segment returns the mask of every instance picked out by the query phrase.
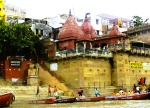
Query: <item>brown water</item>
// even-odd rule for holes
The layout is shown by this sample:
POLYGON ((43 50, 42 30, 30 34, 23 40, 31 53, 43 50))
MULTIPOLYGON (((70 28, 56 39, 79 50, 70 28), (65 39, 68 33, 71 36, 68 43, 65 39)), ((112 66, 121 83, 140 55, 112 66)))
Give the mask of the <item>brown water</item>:
POLYGON ((12 104, 11 104, 9 108, 59 108, 57 107, 61 108, 59 107, 64 108, 83 108, 87 107, 94 108, 150 108, 150 100, 121 100, 107 101, 91 102, 79 102, 69 103, 53 104, 29 104, 28 101, 17 101, 17 100, 12 104))

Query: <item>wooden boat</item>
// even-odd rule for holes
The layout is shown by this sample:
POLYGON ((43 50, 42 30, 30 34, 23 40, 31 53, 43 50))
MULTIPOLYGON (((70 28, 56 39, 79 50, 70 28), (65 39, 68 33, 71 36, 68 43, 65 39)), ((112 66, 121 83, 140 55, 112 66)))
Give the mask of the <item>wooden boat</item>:
POLYGON ((114 96, 107 96, 106 95, 105 100, 138 100, 147 99, 148 95, 148 93, 138 94, 137 93, 135 94, 124 95, 114 96))
POLYGON ((72 98, 67 98, 55 99, 54 103, 71 103, 75 102, 76 98, 74 97, 70 97, 72 98))
POLYGON ((53 104, 55 99, 56 98, 46 98, 44 99, 29 99, 29 103, 34 104, 53 104))
POLYGON ((13 94, 11 92, 9 93, 5 93, 0 95, 0 107, 7 107, 11 105, 9 104, 13 104, 12 103, 15 99, 13 94))
POLYGON ((98 101, 105 100, 105 96, 100 96, 96 97, 88 97, 82 98, 83 97, 79 98, 81 97, 76 98, 76 102, 93 102, 98 101))

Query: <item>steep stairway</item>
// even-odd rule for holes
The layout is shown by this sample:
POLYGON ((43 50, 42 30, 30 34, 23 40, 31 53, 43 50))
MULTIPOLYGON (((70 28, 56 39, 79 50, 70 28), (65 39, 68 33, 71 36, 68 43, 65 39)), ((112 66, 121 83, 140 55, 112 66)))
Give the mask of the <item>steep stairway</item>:
POLYGON ((53 88, 55 86, 59 89, 63 91, 64 91, 64 95, 67 96, 74 96, 75 94, 74 90, 71 89, 69 85, 69 84, 66 83, 61 77, 56 75, 55 73, 50 71, 44 64, 40 64, 39 67, 39 75, 38 73, 40 80, 41 80, 43 84, 52 86, 53 88))

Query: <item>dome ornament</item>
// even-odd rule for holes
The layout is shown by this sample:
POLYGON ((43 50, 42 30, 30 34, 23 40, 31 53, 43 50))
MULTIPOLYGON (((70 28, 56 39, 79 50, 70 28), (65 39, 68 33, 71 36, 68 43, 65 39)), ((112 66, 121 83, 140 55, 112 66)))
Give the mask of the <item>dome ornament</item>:
POLYGON ((71 11, 71 9, 69 9, 69 16, 72 16, 71 11))

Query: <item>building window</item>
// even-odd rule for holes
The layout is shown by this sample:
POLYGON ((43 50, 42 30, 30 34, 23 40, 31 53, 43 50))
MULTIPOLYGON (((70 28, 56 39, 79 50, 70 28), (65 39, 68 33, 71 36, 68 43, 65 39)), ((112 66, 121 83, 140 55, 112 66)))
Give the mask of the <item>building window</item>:
POLYGON ((97 30, 97 35, 99 35, 99 30, 97 30))
POLYGON ((99 24, 99 20, 97 18, 96 20, 96 24, 98 25, 99 24))
POLYGON ((36 34, 38 34, 38 29, 36 29, 36 34))
POLYGON ((41 34, 43 37, 43 30, 41 30, 41 34))

